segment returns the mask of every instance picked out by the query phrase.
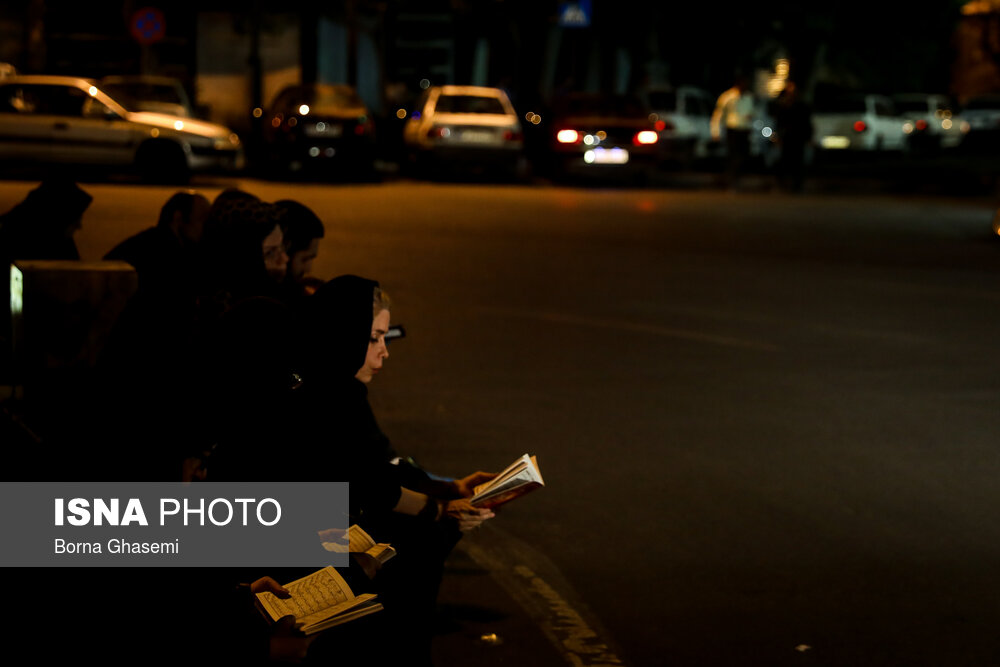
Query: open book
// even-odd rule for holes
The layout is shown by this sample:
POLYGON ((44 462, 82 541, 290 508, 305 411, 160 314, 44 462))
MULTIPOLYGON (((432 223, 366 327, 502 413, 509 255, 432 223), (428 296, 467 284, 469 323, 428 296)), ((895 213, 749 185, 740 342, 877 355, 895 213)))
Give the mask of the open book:
POLYGON ((321 531, 322 545, 327 551, 341 553, 364 553, 376 560, 379 564, 383 564, 396 555, 396 551, 390 544, 378 543, 357 524, 353 524, 349 528, 345 537, 341 531, 336 534, 332 531, 321 531))
POLYGON ((381 610, 383 606, 375 600, 375 593, 355 596, 341 575, 332 567, 327 567, 285 585, 292 597, 283 600, 269 592, 256 593, 261 605, 274 622, 287 615, 294 616, 296 626, 307 636, 381 610))
POLYGON ((470 500, 471 504, 478 507, 489 508, 497 507, 539 487, 544 485, 535 457, 525 454, 509 466, 495 478, 474 488, 474 495, 470 500))

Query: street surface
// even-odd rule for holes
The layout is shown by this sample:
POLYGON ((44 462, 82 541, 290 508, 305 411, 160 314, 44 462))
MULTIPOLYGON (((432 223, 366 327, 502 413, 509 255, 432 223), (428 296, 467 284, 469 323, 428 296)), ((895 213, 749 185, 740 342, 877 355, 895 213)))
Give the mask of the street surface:
MULTIPOLYGON (((196 185, 211 197, 233 183, 267 200, 294 198, 312 207, 328 226, 313 273, 323 278, 350 272, 379 279, 394 300, 392 319, 408 329, 370 389, 375 413, 397 449, 444 476, 500 469, 525 451, 536 455, 548 486, 504 508, 489 527, 466 541, 474 561, 506 560, 526 594, 523 603, 553 610, 543 630, 575 664, 711 666, 756 665, 994 665, 1000 663, 1000 441, 1000 238, 990 237, 994 199, 837 193, 793 195, 748 192, 396 182, 347 186, 208 180, 196 185)), ((153 223, 172 188, 103 183, 83 185, 95 197, 77 240, 83 259, 96 260, 118 241, 153 223)), ((34 183, 0 182, 0 211, 19 201, 34 183)))

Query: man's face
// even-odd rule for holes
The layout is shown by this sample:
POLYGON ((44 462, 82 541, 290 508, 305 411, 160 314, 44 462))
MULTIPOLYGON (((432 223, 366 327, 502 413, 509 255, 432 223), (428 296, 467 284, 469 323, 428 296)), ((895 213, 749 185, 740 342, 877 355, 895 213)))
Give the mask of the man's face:
POLYGON ((284 277, 286 273, 289 258, 285 252, 281 229, 279 226, 275 226, 274 230, 262 241, 262 253, 265 267, 270 275, 276 280, 280 282, 284 277))
POLYGON ((312 267, 313 262, 318 254, 320 242, 319 237, 311 240, 309 247, 290 254, 287 270, 287 275, 288 279, 299 282, 308 274, 312 267))

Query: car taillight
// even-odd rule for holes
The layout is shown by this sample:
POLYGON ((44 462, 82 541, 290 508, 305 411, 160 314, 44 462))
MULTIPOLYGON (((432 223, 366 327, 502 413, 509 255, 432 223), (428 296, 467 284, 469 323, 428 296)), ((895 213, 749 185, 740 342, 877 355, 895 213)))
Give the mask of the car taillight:
POLYGON ((663 120, 657 120, 654 126, 657 131, 671 131, 675 130, 675 126, 672 122, 668 122, 663 120))
POLYGON ((510 130, 505 130, 503 137, 505 141, 521 141, 523 138, 523 133, 510 130))
POLYGON ((450 128, 445 127, 433 126, 427 133, 428 138, 446 138, 450 136, 451 132, 450 128))
POLYGON ((920 119, 915 122, 915 130, 922 131, 927 129, 928 125, 927 121, 923 119, 920 119))
POLYGON ((857 120, 853 125, 853 129, 857 132, 864 132, 867 128, 867 124, 862 120, 857 120))
POLYGON ((658 139, 657 133, 651 130, 644 130, 637 133, 633 138, 633 143, 638 146, 641 145, 649 145, 657 143, 658 139))
POLYGON ((578 143, 581 139, 580 135, 576 130, 568 129, 563 129, 558 132, 556 136, 558 142, 566 144, 571 144, 578 143))

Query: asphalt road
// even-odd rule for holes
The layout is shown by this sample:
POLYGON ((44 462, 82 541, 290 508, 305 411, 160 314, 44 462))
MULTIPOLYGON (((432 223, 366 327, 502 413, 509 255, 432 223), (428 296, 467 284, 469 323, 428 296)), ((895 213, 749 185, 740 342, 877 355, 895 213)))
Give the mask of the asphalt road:
MULTIPOLYGON (((746 193, 405 183, 339 186, 239 182, 263 199, 295 198, 314 208, 328 225, 315 275, 355 273, 380 279, 395 301, 391 317, 408 329, 370 390, 376 413, 397 447, 443 475, 502 467, 525 451, 537 455, 547 487, 507 507, 494 521, 496 546, 479 537, 474 547, 500 553, 517 547, 544 560, 538 570, 626 665, 993 665, 1000 662, 1000 483, 1000 354, 1000 241, 989 234, 994 201, 875 195, 746 193)), ((96 259, 121 238, 151 224, 172 189, 96 183, 84 187, 96 197, 77 239, 84 259, 96 259)), ((0 211, 18 201, 32 184, 0 182, 0 211)), ((567 659, 597 665, 598 655, 575 655, 564 645, 567 659)), ((211 196, 227 183, 207 181, 203 189, 211 196)))

